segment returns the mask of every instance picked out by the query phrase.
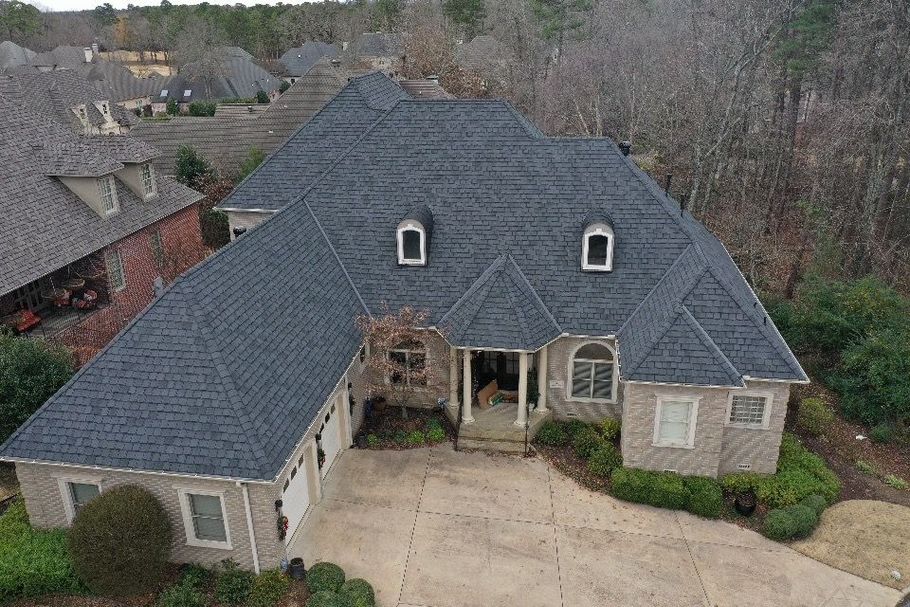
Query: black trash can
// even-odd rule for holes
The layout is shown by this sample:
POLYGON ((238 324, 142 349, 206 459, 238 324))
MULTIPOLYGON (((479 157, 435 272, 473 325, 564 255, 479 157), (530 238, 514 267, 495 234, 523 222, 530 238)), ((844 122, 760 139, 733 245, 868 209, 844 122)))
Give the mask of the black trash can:
POLYGON ((304 562, 302 558, 296 557, 291 560, 289 566, 289 574, 293 579, 303 581, 305 578, 305 571, 304 562))

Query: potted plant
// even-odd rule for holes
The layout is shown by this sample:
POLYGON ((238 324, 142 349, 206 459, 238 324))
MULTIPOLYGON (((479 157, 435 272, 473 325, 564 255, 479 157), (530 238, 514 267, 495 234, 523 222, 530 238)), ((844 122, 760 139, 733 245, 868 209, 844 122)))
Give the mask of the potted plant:
POLYGON ((749 517, 755 512, 757 505, 757 500, 754 492, 750 491, 735 494, 734 505, 735 510, 741 515, 745 517, 749 517))

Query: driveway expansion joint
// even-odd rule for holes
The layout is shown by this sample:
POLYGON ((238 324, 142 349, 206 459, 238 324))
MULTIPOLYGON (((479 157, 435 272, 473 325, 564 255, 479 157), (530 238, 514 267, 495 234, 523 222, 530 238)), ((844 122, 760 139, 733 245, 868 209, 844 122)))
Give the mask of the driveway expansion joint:
POLYGON ((429 473, 430 463, 433 454, 432 450, 428 450, 425 465, 424 474, 417 502, 416 509, 414 512, 414 519, 410 533, 399 592, 398 599, 398 603, 402 603, 404 589, 407 577, 411 551, 412 551, 414 537, 420 512, 420 507, 423 497, 424 490, 426 485, 426 480, 429 473))
POLYGON ((711 605, 712 604, 709 597, 697 563, 693 554, 681 522, 679 518, 678 513, 674 512, 673 515, 679 527, 685 547, 694 568, 703 594, 707 605, 711 605))
POLYGON ((562 573, 560 565, 558 533, 558 525, 556 521, 555 504, 553 496, 553 492, 551 472, 551 467, 547 463, 547 480, 550 499, 551 515, 553 522, 553 528, 555 555, 556 559, 557 577, 559 585, 560 597, 560 602, 563 607, 565 606, 565 598, 563 590, 562 573))

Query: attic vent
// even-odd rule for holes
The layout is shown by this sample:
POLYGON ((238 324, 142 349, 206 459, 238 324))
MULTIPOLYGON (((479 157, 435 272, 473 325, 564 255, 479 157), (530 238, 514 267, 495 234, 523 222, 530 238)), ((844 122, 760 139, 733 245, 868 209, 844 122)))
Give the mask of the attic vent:
POLYGON ((575 418, 579 417, 578 413, 573 411, 574 412, 567 412, 566 415, 567 417, 571 417, 575 418))
POLYGON ((743 471, 747 471, 751 470, 751 464, 746 463, 742 463, 737 465, 737 469, 743 471))
POLYGON ((167 97, 169 90, 167 89, 162 89, 160 93, 160 96, 163 97, 167 97))
POLYGON ((191 89, 187 89, 183 91, 183 96, 186 97, 190 97, 192 93, 191 89))
POLYGON ((663 469, 664 474, 665 473, 670 473, 677 474, 678 472, 678 470, 676 469, 672 469, 667 468, 663 469))

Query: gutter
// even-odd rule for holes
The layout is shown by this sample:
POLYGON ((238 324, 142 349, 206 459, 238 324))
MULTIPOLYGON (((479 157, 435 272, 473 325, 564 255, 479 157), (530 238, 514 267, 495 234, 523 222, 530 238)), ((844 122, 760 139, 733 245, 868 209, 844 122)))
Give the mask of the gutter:
POLYGON ((255 535, 250 502, 247 484, 239 481, 235 484, 242 490, 246 519, 251 547, 254 571, 256 575, 260 575, 260 564, 258 554, 258 550, 255 535))

